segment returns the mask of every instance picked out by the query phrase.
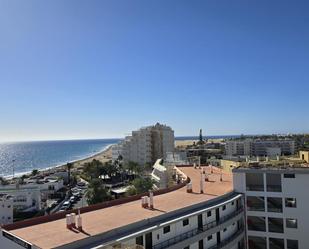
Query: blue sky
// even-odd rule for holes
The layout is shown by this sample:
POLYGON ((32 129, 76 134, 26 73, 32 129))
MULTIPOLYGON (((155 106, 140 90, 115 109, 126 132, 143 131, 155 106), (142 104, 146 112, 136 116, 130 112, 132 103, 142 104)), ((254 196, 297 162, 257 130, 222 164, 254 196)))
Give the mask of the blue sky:
POLYGON ((30 1, 1 0, 0 8, 0 140, 19 140, 121 137, 140 126, 152 124, 158 121, 173 126, 176 135, 196 135, 201 127, 207 135, 227 134, 296 133, 309 131, 309 14, 309 1, 260 0, 252 1, 171 1, 167 0, 147 1, 80 1, 76 0, 30 1))

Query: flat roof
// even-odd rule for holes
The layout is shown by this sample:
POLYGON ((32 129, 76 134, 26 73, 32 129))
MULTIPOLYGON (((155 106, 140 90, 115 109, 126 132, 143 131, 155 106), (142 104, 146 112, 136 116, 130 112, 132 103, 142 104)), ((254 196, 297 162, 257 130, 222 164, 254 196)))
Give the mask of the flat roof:
POLYGON ((83 232, 73 231, 66 228, 66 220, 64 218, 27 227, 14 229, 8 232, 24 240, 41 248, 52 248, 57 247, 103 233, 146 219, 152 218, 172 211, 210 200, 232 191, 233 186, 231 173, 227 172, 222 172, 223 180, 221 183, 220 179, 221 171, 214 167, 212 175, 209 167, 205 167, 206 171, 209 175, 209 181, 205 183, 205 187, 204 194, 200 194, 200 175, 201 169, 195 169, 192 167, 183 167, 179 166, 178 168, 191 179, 193 187, 193 193, 186 193, 186 186, 179 189, 165 194, 154 196, 154 210, 146 209, 141 207, 141 200, 133 201, 126 203, 85 213, 82 213, 83 232))

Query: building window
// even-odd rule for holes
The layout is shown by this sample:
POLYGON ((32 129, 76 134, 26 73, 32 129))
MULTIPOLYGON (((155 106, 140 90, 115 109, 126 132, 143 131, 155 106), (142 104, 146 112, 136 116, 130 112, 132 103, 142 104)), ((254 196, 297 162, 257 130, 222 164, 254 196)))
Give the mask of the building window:
POLYGON ((207 238, 208 242, 210 240, 212 240, 212 235, 208 236, 207 238))
POLYGON ((170 232, 170 226, 167 226, 163 228, 163 233, 165 234, 170 232))
POLYGON ((283 233, 284 232, 283 223, 283 219, 281 218, 268 218, 268 228, 269 232, 279 233, 283 233))
POLYGON ((285 198, 285 207, 287 207, 296 208, 296 198, 285 198))
POLYGON ((247 196, 247 207, 248 211, 265 211, 264 197, 254 196, 247 196))
POLYGON ((284 178, 295 178, 295 174, 284 174, 284 178))
POLYGON ((226 232, 227 230, 227 228, 225 228, 224 227, 223 232, 226 232))
POLYGON ((289 228, 297 228, 297 219, 287 218, 286 221, 286 227, 289 228))
POLYGON ((283 208, 282 207, 282 198, 274 197, 267 197, 267 211, 270 212, 277 212, 282 213, 283 208))
POLYGON ((226 209, 226 205, 223 205, 222 208, 222 210, 225 210, 226 209))
POLYGON ((232 207, 234 205, 234 201, 232 201, 231 203, 232 207))
POLYGON ((269 249, 279 249, 284 248, 284 239, 273 238, 269 238, 269 249))
POLYGON ((298 249, 298 241, 296 240, 289 240, 288 238, 287 243, 287 249, 298 249))
POLYGON ((282 191, 281 182, 281 174, 268 174, 270 173, 266 174, 267 190, 269 192, 280 192, 282 191))
POLYGON ((207 213, 207 217, 210 217, 211 215, 211 211, 208 211, 207 213))
POLYGON ((247 221, 248 226, 248 230, 257 231, 266 231, 266 228, 265 217, 252 216, 248 216, 247 221))
POLYGON ((202 239, 201 241, 200 239, 198 248, 200 249, 204 249, 204 244, 202 239))
POLYGON ((248 241, 249 249, 256 249, 254 248, 263 249, 267 249, 267 247, 266 238, 264 237, 252 236, 248 236, 248 241))
POLYGON ((190 249, 190 246, 187 246, 182 249, 190 249))
POLYGON ((246 173, 246 190, 249 191, 264 191, 264 182, 263 173, 246 173))
POLYGON ((185 219, 184 221, 183 219, 183 226, 185 226, 189 225, 189 219, 185 219))
POLYGON ((143 236, 139 236, 137 237, 136 238, 136 244, 138 245, 142 245, 143 247, 143 236))

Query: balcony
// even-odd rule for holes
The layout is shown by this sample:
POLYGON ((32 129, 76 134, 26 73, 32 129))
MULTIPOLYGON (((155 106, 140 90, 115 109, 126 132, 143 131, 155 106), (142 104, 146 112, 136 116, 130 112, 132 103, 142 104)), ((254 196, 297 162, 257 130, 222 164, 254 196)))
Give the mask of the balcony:
POLYGON ((221 241, 220 243, 209 248, 207 249, 219 249, 223 248, 229 244, 233 241, 240 235, 244 232, 244 227, 242 226, 238 231, 233 234, 233 235, 226 239, 221 241))
MULTIPOLYGON (((203 228, 196 228, 194 229, 179 235, 175 237, 160 243, 152 247, 154 249, 164 249, 183 241, 196 235, 211 229, 221 224, 222 224, 236 216, 242 212, 243 212, 243 208, 239 208, 239 209, 235 211, 228 215, 224 216, 218 221, 214 221, 203 225, 203 228)), ((220 245, 224 242, 222 241, 220 244, 220 245)), ((215 245, 218 246, 220 246, 219 245, 215 245)), ((213 247, 216 248, 218 247, 213 247)))

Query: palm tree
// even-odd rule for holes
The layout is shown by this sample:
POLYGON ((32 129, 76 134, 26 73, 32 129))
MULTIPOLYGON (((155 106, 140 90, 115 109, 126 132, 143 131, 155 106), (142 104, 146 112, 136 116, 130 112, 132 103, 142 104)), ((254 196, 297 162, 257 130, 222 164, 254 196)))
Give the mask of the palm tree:
POLYGON ((73 168, 73 164, 71 163, 67 163, 66 168, 67 168, 68 176, 68 184, 70 187, 71 181, 71 169, 73 168))

